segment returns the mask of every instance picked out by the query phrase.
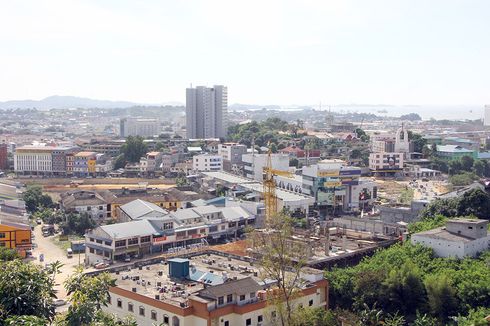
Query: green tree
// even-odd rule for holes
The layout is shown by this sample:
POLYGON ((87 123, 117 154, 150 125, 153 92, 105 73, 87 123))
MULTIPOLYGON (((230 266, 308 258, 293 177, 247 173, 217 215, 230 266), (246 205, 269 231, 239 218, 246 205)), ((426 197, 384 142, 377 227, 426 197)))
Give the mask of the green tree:
POLYGON ((362 154, 361 150, 360 150, 356 148, 357 149, 353 149, 350 153, 350 158, 353 159, 357 159, 361 158, 362 154))
POLYGON ((456 296, 456 292, 446 275, 429 275, 425 280, 425 287, 427 292, 428 302, 431 314, 439 320, 443 322, 447 322, 449 317, 456 315, 458 304, 456 296))
POLYGON ((398 268, 393 268, 388 274, 387 279, 383 282, 384 290, 384 297, 386 300, 386 307, 389 312, 393 312, 400 311, 405 316, 415 316, 416 311, 424 309, 427 299, 423 282, 418 267, 408 260, 398 268))
POLYGON ((427 314, 421 314, 421 313, 417 311, 416 318, 413 323, 412 325, 415 326, 433 326, 437 324, 437 322, 434 318, 427 314))
POLYGON ((109 299, 109 287, 114 286, 116 281, 107 273, 98 274, 97 276, 88 276, 84 274, 81 268, 78 268, 76 272, 65 281, 65 288, 69 296, 70 294, 70 306, 66 315, 65 320, 68 326, 81 325, 90 325, 92 322, 97 321, 97 312, 100 311, 103 306, 107 306, 109 299))
POLYGON ((473 168, 474 161, 473 157, 467 155, 463 155, 460 160, 461 162, 461 166, 462 170, 469 172, 471 172, 473 168))
POLYGON ((260 253, 261 276, 264 280, 269 279, 276 281, 279 290, 277 295, 270 295, 270 304, 275 305, 279 316, 281 325, 291 325, 295 308, 293 302, 301 288, 301 271, 305 264, 305 249, 302 243, 296 241, 292 241, 293 227, 294 223, 292 217, 279 213, 273 217, 271 221, 267 221, 270 232, 254 231, 249 236, 252 243, 252 247, 260 253))
POLYGON ((292 166, 297 168, 299 167, 299 163, 298 159, 294 158, 290 158, 289 162, 289 166, 292 166))
POLYGON ((292 320, 290 326, 340 326, 341 324, 336 315, 330 310, 327 311, 325 308, 321 307, 313 308, 308 307, 306 308, 299 308, 295 310, 292 316, 292 320))
POLYGON ((32 186, 28 186, 26 191, 23 194, 23 199, 26 205, 26 209, 30 212, 34 212, 42 207, 47 208, 52 207, 53 203, 52 199, 49 195, 43 194, 41 186, 34 185, 32 186))
POLYGON ((5 320, 13 316, 33 316, 43 318, 51 322, 55 314, 55 308, 53 304, 53 298, 56 298, 53 288, 54 284, 52 277, 48 272, 44 271, 38 266, 33 264, 25 263, 20 260, 14 260, 5 263, 1 263, 0 278, 0 305, 2 313, 0 320, 5 320))
POLYGON ((117 156, 117 157, 114 161, 114 169, 119 169, 124 168, 127 162, 124 154, 121 154, 117 156))
POLYGON ((474 309, 470 309, 470 310, 467 316, 458 316, 457 321, 457 325, 460 326, 488 326, 488 321, 485 320, 486 317, 490 315, 490 307, 486 306, 488 307, 479 307, 474 309))
POLYGON ((454 160, 449 161, 448 166, 448 170, 450 175, 452 175, 459 174, 463 169, 462 165, 460 160, 456 159, 452 159, 454 160))
POLYGON ((414 152, 423 153, 424 148, 426 147, 427 141, 422 135, 417 133, 413 133, 412 131, 408 131, 408 137, 409 141, 413 144, 414 152))
POLYGON ((97 225, 90 216, 86 213, 71 213, 66 216, 66 221, 61 224, 62 229, 64 234, 75 234, 81 236, 85 234, 87 230, 92 229, 97 225))
POLYGON ((488 167, 487 161, 483 160, 475 160, 474 164, 473 165, 473 172, 480 177, 484 177, 488 167))
POLYGON ((128 136, 125 143, 121 148, 121 152, 124 156, 126 160, 132 163, 139 162, 140 158, 147 153, 147 146, 144 142, 143 138, 139 136, 128 136))
POLYGON ((12 261, 13 260, 21 258, 20 256, 15 249, 12 249, 4 247, 0 247, 0 262, 12 261))
POLYGON ((464 186, 472 184, 474 181, 478 180, 478 178, 474 173, 470 172, 463 172, 461 173, 452 175, 449 179, 449 181, 452 185, 457 186, 464 186))
POLYGON ((5 326, 16 326, 20 325, 25 326, 43 326, 48 325, 48 320, 42 317, 40 317, 29 315, 24 315, 20 316, 12 316, 8 317, 5 321, 5 326))

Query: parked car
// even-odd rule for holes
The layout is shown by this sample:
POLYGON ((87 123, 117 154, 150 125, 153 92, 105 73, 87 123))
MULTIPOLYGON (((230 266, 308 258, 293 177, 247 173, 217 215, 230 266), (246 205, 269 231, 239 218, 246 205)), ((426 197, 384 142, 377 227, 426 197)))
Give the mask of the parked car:
POLYGON ((36 221, 36 222, 38 225, 42 224, 42 221, 39 217, 36 221))
POLYGON ((109 264, 103 263, 98 263, 94 265, 94 268, 97 269, 103 269, 109 267, 109 264))

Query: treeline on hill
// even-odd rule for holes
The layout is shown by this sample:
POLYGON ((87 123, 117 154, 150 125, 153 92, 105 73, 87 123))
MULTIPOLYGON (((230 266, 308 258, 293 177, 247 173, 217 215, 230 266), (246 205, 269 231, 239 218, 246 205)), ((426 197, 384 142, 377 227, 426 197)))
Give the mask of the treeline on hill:
POLYGON ((254 121, 247 123, 230 126, 228 130, 228 136, 230 140, 242 143, 250 147, 254 137, 256 146, 266 146, 270 142, 277 144, 280 139, 288 139, 298 136, 298 131, 303 128, 302 121, 298 120, 296 124, 291 124, 276 117, 272 117, 260 122, 254 121), (285 134, 280 134, 279 132, 283 132, 285 134))

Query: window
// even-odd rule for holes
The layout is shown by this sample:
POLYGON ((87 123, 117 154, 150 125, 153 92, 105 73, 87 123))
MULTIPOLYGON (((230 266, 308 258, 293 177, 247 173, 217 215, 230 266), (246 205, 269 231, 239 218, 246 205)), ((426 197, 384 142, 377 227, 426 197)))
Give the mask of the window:
POLYGON ((246 326, 250 326, 251 324, 251 318, 247 318, 249 319, 246 319, 246 326))
POLYGON ((141 306, 139 308, 139 315, 141 316, 145 316, 145 308, 141 306))
POLYGON ((94 251, 95 253, 94 248, 89 248, 89 252, 92 253, 94 253, 94 251))
POLYGON ((119 240, 115 242, 115 246, 116 248, 118 247, 122 247, 126 246, 126 240, 119 240))
POLYGON ((6 245, 6 243, 4 242, 0 242, 0 247, 5 247, 6 245))
POLYGON ((313 306, 313 299, 309 300, 309 305, 310 307, 313 306))
POLYGON ((94 242, 95 241, 94 238, 90 238, 90 242, 94 242))
POLYGON ((263 316, 261 315, 260 314, 257 318, 258 323, 264 322, 263 321, 263 316))
POLYGON ((172 326, 178 326, 180 325, 180 321, 178 317, 174 316, 172 318, 172 326))
POLYGON ((473 229, 473 227, 472 226, 468 226, 468 229, 473 229))
POLYGON ((173 223, 171 222, 166 222, 168 223, 164 223, 163 226, 163 230, 168 230, 173 229, 173 223))
POLYGON ((131 245, 135 245, 139 243, 138 240, 138 239, 136 236, 135 238, 129 239, 128 242, 128 246, 131 245))
POLYGON ((96 243, 101 244, 102 244, 102 240, 98 240, 97 238, 96 243))
POLYGON ((223 305, 224 303, 224 297, 222 296, 218 298, 218 305, 223 305))
POLYGON ((271 318, 274 319, 276 318, 276 311, 272 311, 271 314, 271 318))
POLYGON ((128 310, 129 312, 133 312, 134 311, 133 304, 132 303, 128 303, 128 310))
POLYGON ((240 295, 240 301, 244 301, 245 299, 245 295, 240 295))
POLYGON ((91 211, 91 207, 89 205, 87 208, 87 211, 91 211))
POLYGON ((112 242, 113 241, 106 241, 103 243, 107 246, 111 246, 112 242))
POLYGON ((169 323, 169 317, 168 315, 164 315, 163 318, 163 323, 166 325, 170 324, 169 323))
POLYGON ((255 298, 256 293, 255 292, 251 292, 250 295, 251 298, 255 298))
POLYGON ((156 311, 152 310, 151 313, 151 319, 153 320, 157 320, 157 315, 156 311))
POLYGON ((151 237, 149 236, 144 236, 146 237, 141 237, 140 241, 142 242, 140 243, 145 243, 150 242, 151 237))
POLYGON ((229 326, 229 321, 225 321, 224 324, 224 326, 229 326))
POLYGON ((233 301, 233 295, 232 294, 228 294, 227 297, 227 303, 229 303, 233 301))
POLYGON ((99 210, 103 210, 103 206, 99 206, 99 210))
POLYGON ((122 303, 121 299, 117 299, 117 306, 118 308, 122 308, 122 303))

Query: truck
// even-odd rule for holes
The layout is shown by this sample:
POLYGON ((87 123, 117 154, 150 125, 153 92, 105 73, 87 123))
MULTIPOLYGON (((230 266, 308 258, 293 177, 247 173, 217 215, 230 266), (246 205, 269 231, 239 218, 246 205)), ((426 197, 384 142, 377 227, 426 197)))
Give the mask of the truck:
POLYGON ((42 235, 46 237, 51 235, 54 234, 55 228, 53 227, 55 226, 50 224, 46 224, 42 226, 42 235))
POLYGON ((71 248, 67 248, 67 258, 72 258, 73 256, 73 252, 71 248))

